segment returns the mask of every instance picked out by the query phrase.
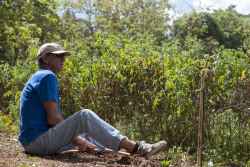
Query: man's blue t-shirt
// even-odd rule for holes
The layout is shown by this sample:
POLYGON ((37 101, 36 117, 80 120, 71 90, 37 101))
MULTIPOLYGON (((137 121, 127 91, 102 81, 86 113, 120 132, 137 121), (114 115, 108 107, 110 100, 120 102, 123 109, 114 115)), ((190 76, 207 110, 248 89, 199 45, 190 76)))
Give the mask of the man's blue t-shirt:
POLYGON ((60 115, 59 98, 59 91, 57 77, 52 71, 43 69, 39 69, 29 80, 23 90, 20 101, 20 125, 19 140, 24 147, 25 147, 36 138, 41 135, 45 133, 51 126, 47 123, 46 116, 46 112, 43 106, 44 103, 49 100, 55 100, 58 105, 58 111, 60 115))

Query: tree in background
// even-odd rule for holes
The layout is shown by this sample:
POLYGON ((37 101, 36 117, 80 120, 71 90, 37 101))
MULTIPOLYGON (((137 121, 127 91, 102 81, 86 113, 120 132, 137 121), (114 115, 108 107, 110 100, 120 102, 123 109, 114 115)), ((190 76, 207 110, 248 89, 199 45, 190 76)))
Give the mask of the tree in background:
POLYGON ((249 17, 247 18, 242 15, 238 14, 235 10, 235 6, 231 6, 224 11, 222 10, 216 10, 212 13, 204 12, 197 13, 195 11, 189 14, 185 14, 184 16, 179 18, 175 20, 171 30, 171 37, 174 39, 179 40, 182 44, 186 41, 188 37, 196 37, 202 40, 204 47, 204 53, 210 53, 215 50, 218 46, 223 45, 225 48, 236 49, 243 46, 245 41, 249 38, 249 30, 250 28, 249 17))
POLYGON ((0 19, 1 26, 0 31, 0 63, 10 62, 13 66, 18 59, 25 59, 27 56, 27 48, 32 43, 40 44, 41 43, 63 40, 78 44, 86 48, 91 56, 95 49, 99 50, 94 43, 97 42, 94 33, 99 32, 107 37, 116 36, 122 47, 127 43, 138 40, 150 38, 154 39, 154 45, 161 45, 161 41, 180 41, 183 45, 189 37, 199 39, 204 53, 213 53, 221 44, 226 48, 231 48, 236 49, 243 46, 246 52, 249 48, 250 28, 249 16, 241 15, 235 11, 235 6, 231 6, 226 10, 216 10, 211 13, 207 12, 195 12, 182 16, 175 20, 171 30, 168 23, 169 19, 167 11, 170 7, 168 0, 81 0, 74 1, 64 0, 59 1, 57 5, 57 0, 33 0, 29 1, 21 0, 5 0, 0 2, 0 13, 2 17, 0 19), (169 36, 167 32, 171 32, 169 36))
POLYGON ((246 40, 250 41, 250 23, 249 18, 250 20, 250 15, 242 15, 236 12, 235 7, 237 6, 231 5, 229 8, 224 11, 220 10, 215 11, 213 14, 213 18, 216 19, 220 26, 222 30, 224 39, 222 45, 223 45, 227 48, 237 49, 238 48, 243 46, 246 41, 246 40))
POLYGON ((63 27, 67 29, 68 36, 72 36, 70 35, 70 31, 75 30, 75 27, 79 27, 77 29, 81 30, 81 34, 77 35, 78 40, 83 37, 87 38, 92 36, 94 32, 101 31, 107 34, 112 35, 117 35, 124 34, 129 36, 129 38, 134 37, 144 37, 148 35, 152 35, 152 37, 156 38, 158 42, 162 41, 166 39, 166 33, 168 29, 167 21, 169 20, 168 16, 166 12, 170 7, 170 6, 167 0, 111 0, 113 1, 105 0, 80 0, 72 2, 66 0, 61 2, 61 9, 64 14, 65 23, 63 27))
POLYGON ((94 19, 94 11, 95 7, 93 5, 92 0, 84 0, 72 1, 62 0, 58 9, 60 14, 61 12, 62 14, 62 18, 63 22, 61 26, 60 36, 64 39, 69 40, 67 41, 77 40, 81 40, 83 41, 88 37, 93 35, 94 31, 95 24, 94 19))
POLYGON ((27 54, 26 52, 29 45, 34 42, 42 42, 49 41, 56 38, 56 34, 60 20, 55 10, 57 5, 55 0, 42 0, 44 1, 34 0, 29 1, 21 0, 5 0, 0 2, 0 16, 1 14, 0 22, 1 26, 0 31, 0 61, 3 63, 8 62, 12 65, 16 63, 17 59, 27 58, 27 54))
POLYGON ((97 26, 101 31, 107 31, 111 33, 116 34, 123 32, 131 33, 131 36, 146 36, 151 35, 159 41, 165 40, 166 34, 168 27, 167 22, 169 18, 166 11, 170 8, 168 1, 164 0, 132 0, 134 1, 126 0, 120 0, 114 1, 110 3, 106 0, 104 0, 99 2, 97 5, 98 15, 96 16, 97 26))

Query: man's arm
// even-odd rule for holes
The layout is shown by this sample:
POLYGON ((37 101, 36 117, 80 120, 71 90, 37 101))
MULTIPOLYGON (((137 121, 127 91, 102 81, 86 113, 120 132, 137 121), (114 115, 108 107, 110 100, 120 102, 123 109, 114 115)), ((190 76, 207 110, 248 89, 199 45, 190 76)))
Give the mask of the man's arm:
POLYGON ((50 126, 54 126, 56 125, 62 121, 63 121, 63 118, 59 115, 58 110, 58 105, 56 101, 52 100, 47 100, 49 101, 46 101, 43 105, 46 111, 46 117, 48 124, 52 125, 50 126))

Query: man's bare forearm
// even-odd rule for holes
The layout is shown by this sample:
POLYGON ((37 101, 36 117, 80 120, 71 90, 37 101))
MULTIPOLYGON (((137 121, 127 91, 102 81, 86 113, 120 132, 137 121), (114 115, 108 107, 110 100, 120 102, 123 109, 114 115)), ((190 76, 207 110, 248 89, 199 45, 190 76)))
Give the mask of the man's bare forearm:
POLYGON ((47 122, 52 126, 54 126, 63 121, 63 118, 59 115, 55 115, 52 117, 47 118, 47 122))

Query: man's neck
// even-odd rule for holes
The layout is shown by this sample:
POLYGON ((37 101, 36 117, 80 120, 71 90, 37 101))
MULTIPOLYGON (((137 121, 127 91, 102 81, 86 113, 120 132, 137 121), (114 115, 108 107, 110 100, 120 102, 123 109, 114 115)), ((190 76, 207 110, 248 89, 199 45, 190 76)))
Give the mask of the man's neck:
POLYGON ((52 71, 56 76, 58 74, 54 72, 48 65, 44 64, 40 66, 39 69, 44 69, 52 71))

